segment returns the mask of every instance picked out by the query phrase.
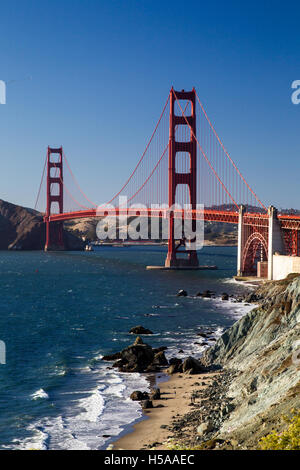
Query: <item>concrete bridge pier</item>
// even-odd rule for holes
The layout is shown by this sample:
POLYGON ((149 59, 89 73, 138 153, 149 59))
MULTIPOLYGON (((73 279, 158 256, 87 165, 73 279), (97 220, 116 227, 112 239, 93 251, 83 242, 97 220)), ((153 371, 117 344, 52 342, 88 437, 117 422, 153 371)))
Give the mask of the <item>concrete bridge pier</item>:
POLYGON ((280 254, 284 254, 284 243, 280 223, 278 219, 278 213, 276 208, 271 205, 268 209, 269 222, 268 231, 268 280, 273 280, 273 256, 276 252, 280 254))
POLYGON ((237 276, 241 276, 243 275, 242 268, 243 245, 244 245, 244 227, 243 218, 245 210, 245 206, 241 205, 239 211, 238 232, 238 240, 237 261, 237 276))

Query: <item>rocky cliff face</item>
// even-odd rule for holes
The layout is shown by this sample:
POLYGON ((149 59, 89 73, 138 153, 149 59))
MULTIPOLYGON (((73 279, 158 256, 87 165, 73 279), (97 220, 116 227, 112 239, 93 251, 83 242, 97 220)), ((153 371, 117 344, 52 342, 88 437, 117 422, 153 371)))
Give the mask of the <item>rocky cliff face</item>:
MULTIPOLYGON (((41 250, 44 248, 45 240, 45 224, 44 226, 42 215, 36 211, 6 202, 7 201, 0 200, 0 250, 14 249, 23 250, 41 250)), ((80 238, 65 229, 65 242, 68 249, 74 250, 83 249, 84 244, 80 238)))
POLYGON ((223 421, 216 434, 220 439, 229 440, 243 448, 256 448, 259 439, 274 429, 280 431, 285 425, 281 415, 290 414, 291 408, 300 408, 300 277, 292 274, 286 280, 266 283, 256 291, 256 296, 260 305, 236 323, 216 342, 215 346, 207 351, 202 360, 205 365, 218 365, 227 370, 233 371, 234 375, 227 392, 234 409, 223 421))

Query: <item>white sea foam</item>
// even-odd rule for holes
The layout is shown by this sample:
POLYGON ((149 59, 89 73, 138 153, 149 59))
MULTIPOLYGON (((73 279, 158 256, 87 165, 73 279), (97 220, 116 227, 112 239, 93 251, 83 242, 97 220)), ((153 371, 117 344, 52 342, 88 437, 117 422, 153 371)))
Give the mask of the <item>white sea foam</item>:
POLYGON ((79 418, 87 421, 96 422, 100 416, 103 412, 105 404, 105 401, 100 389, 97 388, 91 392, 88 397, 80 400, 79 403, 79 407, 83 409, 82 413, 79 414, 79 418))
POLYGON ((149 391, 149 384, 145 377, 137 373, 129 374, 108 370, 102 364, 99 368, 89 372, 83 367, 80 371, 83 375, 83 383, 91 377, 99 382, 96 388, 86 391, 86 396, 78 398, 78 394, 83 392, 74 391, 64 392, 62 396, 69 394, 69 398, 63 415, 54 418, 50 417, 38 420, 26 429, 33 435, 21 442, 15 441, 12 447, 16 449, 68 449, 77 450, 100 449, 106 447, 107 436, 117 437, 127 425, 142 416, 140 404, 130 399, 130 394, 135 390, 149 391))
POLYGON ((49 395, 45 392, 43 388, 41 388, 35 392, 32 395, 31 393, 31 397, 33 400, 42 399, 48 399, 49 397, 49 395))

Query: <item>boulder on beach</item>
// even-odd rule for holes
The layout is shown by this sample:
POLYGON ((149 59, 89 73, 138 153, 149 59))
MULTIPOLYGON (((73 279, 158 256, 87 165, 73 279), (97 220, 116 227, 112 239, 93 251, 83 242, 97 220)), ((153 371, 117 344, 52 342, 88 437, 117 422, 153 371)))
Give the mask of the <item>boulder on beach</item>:
POLYGON ((169 362, 170 365, 176 365, 180 366, 178 365, 182 364, 182 359, 174 357, 170 359, 169 362))
POLYGON ((192 374, 204 372, 206 370, 205 369, 201 363, 196 359, 190 356, 183 362, 182 366, 182 370, 183 372, 192 374))
POLYGON ((139 334, 146 335, 152 335, 153 333, 152 331, 140 325, 137 326, 130 329, 129 333, 134 334, 136 334, 141 335, 139 334))
POLYGON ((212 431, 213 431, 214 427, 212 422, 211 421, 207 421, 202 423, 197 427, 197 433, 199 436, 203 436, 203 435, 208 433, 212 431))
POLYGON ((130 398, 131 400, 136 401, 140 401, 149 399, 149 394, 146 392, 139 391, 135 391, 131 393, 130 398))
POLYGON ((161 398, 160 389, 158 388, 154 388, 156 389, 152 389, 150 393, 150 399, 153 400, 157 400, 161 398))
POLYGON ((154 358, 152 364, 162 366, 168 365, 168 361, 165 356, 164 351, 160 351, 154 355, 154 358))
POLYGON ((169 369, 168 367, 167 372, 170 376, 171 375, 175 373, 182 372, 182 360, 178 358, 171 358, 169 362, 169 369))
POLYGON ((148 400, 144 400, 141 402, 142 408, 142 409, 146 409, 153 408, 153 404, 151 400, 147 399, 148 400))
POLYGON ((145 370, 153 361, 154 357, 153 349, 149 345, 142 343, 144 344, 135 344, 131 345, 124 349, 121 353, 121 358, 119 363, 120 367, 121 365, 120 370, 124 372, 141 372, 145 370))
POLYGON ((177 292, 177 296, 180 297, 186 297, 188 295, 187 291, 186 291, 182 289, 181 289, 177 292))

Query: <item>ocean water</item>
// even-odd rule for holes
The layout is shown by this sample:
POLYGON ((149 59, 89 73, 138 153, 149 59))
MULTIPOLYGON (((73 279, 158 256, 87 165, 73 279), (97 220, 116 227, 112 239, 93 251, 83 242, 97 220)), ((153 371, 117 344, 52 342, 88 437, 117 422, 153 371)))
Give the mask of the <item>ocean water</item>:
POLYGON ((6 343, 6 365, 0 364, 0 449, 103 449, 132 423, 142 416, 140 405, 128 399, 133 390, 146 390, 150 386, 144 374, 122 374, 111 368, 111 364, 100 360, 102 356, 122 349, 133 342, 134 337, 128 333, 131 327, 141 324, 153 331, 155 335, 143 338, 153 346, 168 346, 167 356, 185 357, 189 354, 200 355, 206 346, 201 345, 197 331, 202 328, 212 329, 214 338, 219 335, 250 308, 238 303, 220 301, 221 292, 244 293, 245 287, 231 280, 236 270, 236 247, 205 247, 199 254, 200 264, 217 264, 219 269, 215 271, 146 271, 145 265, 163 264, 166 252, 166 247, 138 247, 125 248, 105 247, 93 252, 72 252, 54 253, 32 252, 0 252, 0 339, 6 343), (217 299, 203 299, 195 296, 196 292, 206 289, 216 291, 217 299), (175 297, 178 289, 187 289, 189 297, 175 297), (183 355, 177 352, 183 348, 183 355))

